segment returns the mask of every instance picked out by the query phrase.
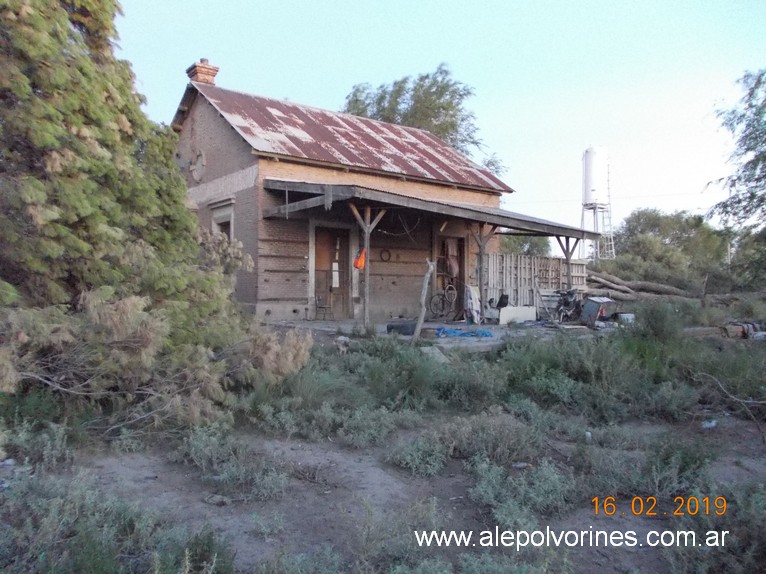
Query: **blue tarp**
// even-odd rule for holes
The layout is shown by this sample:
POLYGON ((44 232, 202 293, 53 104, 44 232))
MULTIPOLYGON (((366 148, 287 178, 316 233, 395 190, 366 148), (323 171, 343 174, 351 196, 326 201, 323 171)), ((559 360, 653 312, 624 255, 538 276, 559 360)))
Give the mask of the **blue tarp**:
POLYGON ((478 329, 469 331, 465 331, 461 329, 438 327, 435 331, 436 337, 492 337, 493 335, 490 331, 483 329, 478 329))

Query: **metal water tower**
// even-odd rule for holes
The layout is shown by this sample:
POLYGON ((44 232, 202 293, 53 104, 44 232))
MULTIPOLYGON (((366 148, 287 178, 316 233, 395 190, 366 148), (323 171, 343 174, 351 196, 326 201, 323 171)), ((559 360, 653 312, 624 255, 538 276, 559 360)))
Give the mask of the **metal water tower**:
POLYGON ((590 147, 583 153, 583 186, 581 228, 587 228, 601 234, 601 240, 591 242, 589 253, 585 245, 581 245, 581 257, 593 259, 613 259, 615 255, 614 240, 611 218, 608 153, 604 148, 590 147))

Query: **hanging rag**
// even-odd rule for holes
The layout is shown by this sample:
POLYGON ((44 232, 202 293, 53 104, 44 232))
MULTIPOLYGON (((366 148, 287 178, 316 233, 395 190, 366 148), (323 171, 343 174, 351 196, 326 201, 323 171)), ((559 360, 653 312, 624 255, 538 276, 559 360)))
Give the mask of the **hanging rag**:
POLYGON ((365 268, 366 261, 366 252, 365 248, 361 248, 357 254, 353 262, 353 267, 360 270, 365 268))

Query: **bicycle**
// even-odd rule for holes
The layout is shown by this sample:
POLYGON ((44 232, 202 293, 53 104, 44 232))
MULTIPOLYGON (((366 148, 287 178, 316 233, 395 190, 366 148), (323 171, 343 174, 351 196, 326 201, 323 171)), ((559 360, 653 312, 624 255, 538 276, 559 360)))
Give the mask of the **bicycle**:
POLYGON ((442 292, 436 294, 431 298, 429 306, 431 312, 434 316, 439 318, 447 316, 455 311, 455 303, 457 300, 457 289, 453 284, 451 279, 448 279, 446 284, 442 292))

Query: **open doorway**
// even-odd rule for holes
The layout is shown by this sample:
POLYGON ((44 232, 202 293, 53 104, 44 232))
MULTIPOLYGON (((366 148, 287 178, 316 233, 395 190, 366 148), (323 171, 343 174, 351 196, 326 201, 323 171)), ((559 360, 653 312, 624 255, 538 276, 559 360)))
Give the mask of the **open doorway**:
POLYGON ((327 315, 336 319, 350 318, 350 292, 349 253, 349 230, 340 228, 315 227, 315 291, 316 303, 329 309, 327 315))
POLYGON ((465 239, 461 237, 439 237, 439 256, 437 260, 435 294, 444 293, 446 289, 454 289, 456 293, 456 300, 451 304, 447 319, 457 320, 462 318, 464 306, 465 283, 466 279, 465 272, 466 268, 465 261, 465 239))

